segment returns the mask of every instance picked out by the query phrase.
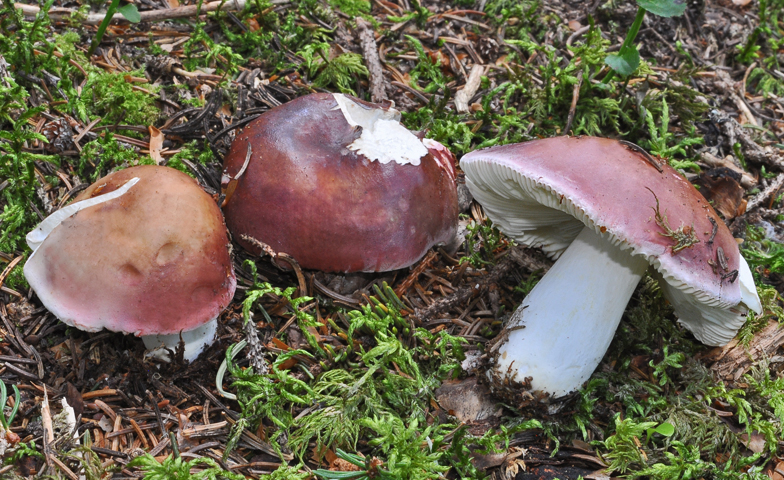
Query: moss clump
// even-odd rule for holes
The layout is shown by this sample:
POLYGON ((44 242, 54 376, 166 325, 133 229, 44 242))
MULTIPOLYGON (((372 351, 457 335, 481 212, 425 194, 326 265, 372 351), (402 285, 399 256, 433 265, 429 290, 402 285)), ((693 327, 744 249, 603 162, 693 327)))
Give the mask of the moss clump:
POLYGON ((140 164, 140 155, 133 149, 125 145, 118 142, 112 133, 107 132, 104 137, 100 137, 93 141, 89 142, 83 147, 77 168, 81 176, 89 177, 90 181, 94 181, 108 173, 113 168, 123 165, 127 166, 140 164))
POLYGON ((144 77, 144 71, 138 71, 115 73, 98 73, 93 71, 89 74, 82 93, 78 100, 80 112, 91 118, 101 117, 100 125, 113 125, 119 123, 134 125, 150 125, 155 123, 160 115, 160 111, 155 104, 159 87, 147 84, 143 88, 134 88, 134 84, 125 81, 125 76, 144 77))
POLYGON ((369 14, 371 10, 371 3, 367 0, 328 0, 328 3, 334 8, 341 11, 349 16, 354 17, 369 14))

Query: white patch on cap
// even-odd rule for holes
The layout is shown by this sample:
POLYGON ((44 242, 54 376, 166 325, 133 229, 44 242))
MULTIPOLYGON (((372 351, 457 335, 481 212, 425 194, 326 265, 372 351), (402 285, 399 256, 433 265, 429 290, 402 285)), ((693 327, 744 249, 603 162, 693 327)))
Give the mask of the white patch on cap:
POLYGON ((410 164, 418 166, 422 157, 428 155, 428 149, 418 138, 400 123, 400 112, 392 108, 386 110, 378 108, 370 108, 355 102, 341 94, 332 94, 349 125, 362 127, 362 135, 347 147, 371 160, 376 160, 383 164, 393 161, 399 164, 410 164))
POLYGON ((83 209, 120 197, 139 181, 139 177, 134 177, 117 190, 92 198, 73 203, 58 210, 43 221, 33 230, 26 236, 26 240, 33 252, 42 244, 51 232, 65 220, 83 209))

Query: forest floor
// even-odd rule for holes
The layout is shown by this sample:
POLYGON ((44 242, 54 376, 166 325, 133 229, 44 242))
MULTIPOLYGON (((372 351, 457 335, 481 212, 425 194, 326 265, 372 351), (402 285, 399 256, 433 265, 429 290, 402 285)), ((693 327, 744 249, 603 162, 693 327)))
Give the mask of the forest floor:
MULTIPOLYGON (((183 4, 176 0, 138 0, 123 6, 109 27, 99 27, 109 3, 91 0, 25 5, 4 1, 0 19, 0 376, 5 386, 0 444, 3 479, 45 475, 51 478, 389 478, 606 479, 618 477, 668 479, 784 479, 784 330, 779 328, 784 284, 784 17, 784 0, 689 0, 684 14, 665 18, 648 12, 635 39, 640 65, 612 75, 604 59, 633 57, 624 41, 638 10, 634 1, 432 0, 262 0, 183 4), (654 280, 646 275, 631 299, 609 351, 585 387, 551 408, 520 397, 495 398, 481 380, 484 348, 552 263, 539 251, 515 245, 496 230, 475 202, 463 211, 466 240, 455 255, 436 248, 409 269, 381 274, 336 275, 279 269, 268 257, 257 258, 234 245, 238 289, 233 303, 219 318, 219 340, 194 363, 160 363, 146 356, 141 339, 112 332, 87 333, 66 326, 45 309, 25 281, 21 268, 30 253, 24 235, 91 183, 113 170, 140 164, 165 164, 190 174, 211 194, 220 195, 221 163, 239 127, 290 99, 318 91, 350 93, 368 101, 393 100, 409 130, 425 130, 459 157, 478 148, 569 134, 617 138, 636 143, 680 170, 721 213, 753 271, 765 312, 751 316, 735 340, 725 348, 704 347, 679 325, 654 280), (260 339, 261 348, 235 357, 241 341, 260 339), (63 398, 76 414, 76 423, 64 416, 63 398)), ((640 4, 679 5, 673 1, 647 1, 640 4)))

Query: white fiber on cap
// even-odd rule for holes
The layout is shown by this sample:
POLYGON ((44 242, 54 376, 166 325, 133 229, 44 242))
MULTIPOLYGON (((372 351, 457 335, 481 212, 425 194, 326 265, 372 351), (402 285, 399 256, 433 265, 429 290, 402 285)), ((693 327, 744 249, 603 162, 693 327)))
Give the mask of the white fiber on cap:
POLYGON ((362 135, 347 147, 370 159, 385 164, 393 161, 399 164, 410 164, 418 166, 422 157, 428 155, 428 150, 421 140, 403 126, 400 122, 400 112, 392 108, 385 109, 375 108, 369 108, 353 101, 341 94, 332 94, 349 125, 362 127, 362 135))

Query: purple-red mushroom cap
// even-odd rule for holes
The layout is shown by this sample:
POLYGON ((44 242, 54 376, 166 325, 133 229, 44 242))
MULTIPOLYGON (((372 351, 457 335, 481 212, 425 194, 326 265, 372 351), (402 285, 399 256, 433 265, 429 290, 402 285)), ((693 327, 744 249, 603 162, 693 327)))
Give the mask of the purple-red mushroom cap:
POLYGON ((27 239, 33 253, 23 268, 26 278, 44 305, 64 323, 92 333, 104 329, 142 336, 148 348, 163 346, 175 350, 181 334, 186 344, 185 358, 192 361, 214 338, 217 316, 233 299, 236 283, 229 251, 229 240, 220 210, 215 202, 192 178, 172 168, 156 166, 139 166, 111 173, 86 189, 72 203, 52 214, 28 235, 27 239))
POLYGON ((458 214, 454 158, 444 146, 433 140, 420 138, 400 124, 400 113, 389 105, 375 105, 346 95, 319 93, 301 97, 274 108, 249 124, 235 139, 224 163, 224 185, 227 197, 224 207, 226 222, 236 241, 249 251, 259 253, 258 241, 293 257, 304 268, 334 272, 385 271, 407 267, 419 260, 431 246, 453 242, 458 214))
POLYGON ((745 321, 747 310, 761 311, 761 306, 749 267, 740 255, 735 239, 707 201, 675 169, 629 144, 593 137, 558 137, 525 143, 501 146, 469 153, 460 160, 470 192, 484 208, 489 218, 506 234, 520 243, 540 248, 557 261, 514 314, 495 349, 496 364, 489 374, 497 380, 512 379, 525 384, 530 377, 530 388, 559 396, 577 389, 590 376, 607 349, 634 288, 649 266, 653 266, 664 295, 673 305, 677 318, 700 341, 709 345, 723 345, 730 341, 745 321))

